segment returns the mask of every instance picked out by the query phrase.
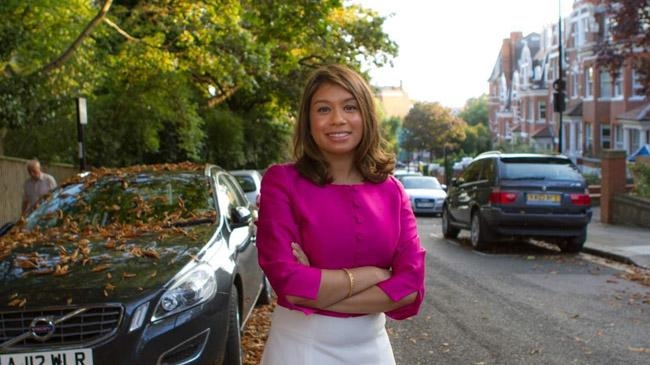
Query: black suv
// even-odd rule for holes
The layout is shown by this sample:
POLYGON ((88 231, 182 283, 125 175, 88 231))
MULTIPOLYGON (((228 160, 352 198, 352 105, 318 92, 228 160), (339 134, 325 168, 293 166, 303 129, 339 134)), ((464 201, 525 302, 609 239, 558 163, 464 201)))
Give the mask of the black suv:
POLYGON ((456 238, 462 228, 469 230, 472 244, 476 249, 484 249, 491 243, 507 237, 534 238, 557 244, 563 252, 580 252, 586 239, 587 226, 592 216, 591 201, 585 180, 574 163, 567 157, 560 155, 528 154, 512 154, 492 151, 478 155, 468 166, 457 179, 453 179, 443 206, 442 221, 443 235, 447 238, 456 238))

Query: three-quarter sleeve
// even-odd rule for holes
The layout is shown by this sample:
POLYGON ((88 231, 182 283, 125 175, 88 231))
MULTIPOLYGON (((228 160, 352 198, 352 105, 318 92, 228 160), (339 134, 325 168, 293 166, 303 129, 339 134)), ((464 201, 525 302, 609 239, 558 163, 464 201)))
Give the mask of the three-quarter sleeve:
POLYGON ((296 177, 286 165, 274 165, 269 168, 264 175, 261 186, 259 219, 257 221, 257 243, 259 255, 259 263, 278 297, 278 303, 288 308, 300 310, 307 314, 314 313, 316 309, 294 305, 286 299, 287 295, 296 296, 311 299, 317 299, 321 277, 321 269, 300 264, 292 254, 291 243, 295 242, 300 243, 300 234, 297 221, 292 208, 292 195, 298 193, 292 189, 296 177))
POLYGON ((391 278, 377 285, 395 302, 414 292, 418 292, 416 300, 410 304, 386 313, 386 315, 394 319, 403 319, 416 315, 424 298, 425 258, 427 254, 421 245, 417 229, 417 223, 411 208, 409 199, 401 184, 397 184, 400 194, 399 223, 400 227, 399 241, 391 268, 392 272, 391 278))

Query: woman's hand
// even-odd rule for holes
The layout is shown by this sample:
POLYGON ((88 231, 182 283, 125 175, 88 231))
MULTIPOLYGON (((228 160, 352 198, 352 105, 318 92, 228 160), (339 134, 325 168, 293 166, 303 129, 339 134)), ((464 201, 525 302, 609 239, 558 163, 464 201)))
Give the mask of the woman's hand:
POLYGON ((310 266, 310 263, 308 258, 298 243, 294 242, 291 243, 292 251, 292 252, 294 256, 298 261, 300 263, 306 266, 310 266))

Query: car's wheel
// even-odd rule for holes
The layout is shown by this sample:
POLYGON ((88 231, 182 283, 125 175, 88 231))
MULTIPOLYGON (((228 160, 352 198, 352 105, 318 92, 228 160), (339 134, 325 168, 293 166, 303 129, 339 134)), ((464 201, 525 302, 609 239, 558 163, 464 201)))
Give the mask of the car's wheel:
POLYGON ((470 240, 472 245, 475 249, 480 250, 488 248, 492 238, 489 232, 487 227, 483 221, 481 217, 479 211, 472 213, 471 219, 470 240))
POLYGON ((272 299, 272 289, 267 277, 265 275, 263 281, 262 285, 262 289, 258 297, 256 302, 256 306, 258 306, 267 305, 271 303, 272 299))
POLYGON ((452 226, 451 226, 449 214, 447 207, 444 207, 441 216, 441 223, 443 236, 446 238, 456 238, 459 234, 460 230, 459 229, 452 226))
POLYGON ((563 252, 568 253, 577 253, 581 251, 583 247, 586 240, 587 231, 585 226, 582 231, 578 236, 570 237, 560 244, 560 248, 563 252))
POLYGON ((240 318, 240 312, 238 302, 238 298, 239 294, 236 286, 233 286, 231 292, 229 303, 228 330, 225 355, 223 365, 241 365, 242 363, 243 355, 241 343, 240 318))

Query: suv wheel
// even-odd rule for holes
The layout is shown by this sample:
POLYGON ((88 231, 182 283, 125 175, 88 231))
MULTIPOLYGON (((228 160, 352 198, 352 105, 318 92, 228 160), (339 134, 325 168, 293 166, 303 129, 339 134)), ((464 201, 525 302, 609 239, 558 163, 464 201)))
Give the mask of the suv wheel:
POLYGON ((488 248, 491 238, 487 228, 483 220, 478 212, 472 213, 470 231, 470 240, 472 245, 475 249, 480 250, 488 248))
POLYGON ((443 208, 441 222, 443 236, 446 238, 456 238, 459 234, 460 230, 456 228, 451 226, 450 220, 449 217, 449 213, 447 208, 446 206, 443 208))
POLYGON ((583 229, 580 235, 568 238, 563 242, 561 243, 560 248, 563 252, 568 253, 577 253, 581 251, 583 247, 586 240, 586 228, 583 229))
POLYGON ((225 356, 223 364, 234 365, 241 365, 242 363, 243 356, 241 344, 240 318, 240 312, 238 302, 238 291, 237 287, 233 285, 229 301, 228 329, 225 356))

